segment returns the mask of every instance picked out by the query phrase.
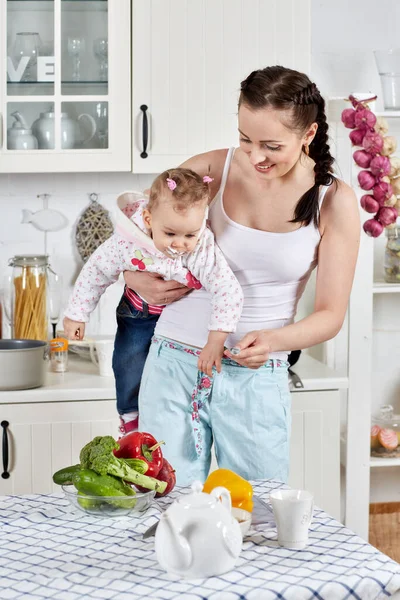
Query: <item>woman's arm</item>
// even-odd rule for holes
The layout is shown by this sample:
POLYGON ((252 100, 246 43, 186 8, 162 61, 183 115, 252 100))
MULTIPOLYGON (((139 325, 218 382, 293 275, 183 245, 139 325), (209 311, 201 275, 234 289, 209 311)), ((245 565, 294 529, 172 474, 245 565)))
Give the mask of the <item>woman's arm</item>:
POLYGON ((218 149, 191 157, 179 166, 190 169, 191 169, 201 176, 209 175, 214 179, 210 184, 210 201, 214 198, 220 187, 221 183, 222 175, 228 149, 218 149))
POLYGON ((271 352, 284 351, 307 348, 332 338, 340 331, 346 312, 352 285, 359 247, 360 229, 359 211, 356 196, 350 187, 339 180, 337 190, 334 186, 327 192, 321 212, 321 220, 322 236, 318 252, 318 264, 314 310, 312 314, 295 323, 279 329, 250 332, 237 345, 241 350, 239 356, 232 356, 238 363, 255 369, 264 364, 271 352))
MULTIPOLYGON (((137 271, 136 272, 124 271, 124 279, 128 287, 135 291, 150 304, 168 304, 180 299, 190 291, 186 286, 174 281, 165 281, 156 275, 137 271)), ((219 189, 221 181, 223 169, 227 153, 227 149, 221 149, 212 151, 194 156, 189 159, 179 166, 189 168, 203 176, 209 174, 214 179, 210 186, 210 201, 212 200, 219 189)))

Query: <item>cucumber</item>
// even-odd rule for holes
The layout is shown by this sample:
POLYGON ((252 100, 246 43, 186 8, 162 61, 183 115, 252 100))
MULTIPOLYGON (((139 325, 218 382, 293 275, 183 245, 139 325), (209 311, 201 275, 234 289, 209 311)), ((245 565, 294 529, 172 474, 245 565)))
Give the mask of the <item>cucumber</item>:
POLYGON ((53 482, 59 485, 73 485, 73 475, 82 468, 80 464, 75 464, 77 465, 70 466, 62 469, 58 471, 53 474, 53 482))
POLYGON ((95 472, 89 469, 81 469, 74 474, 73 479, 73 483, 79 493, 90 496, 103 497, 111 497, 132 496, 129 501, 124 499, 118 500, 108 500, 109 503, 125 508, 133 508, 136 504, 135 490, 115 477, 108 475, 99 475, 95 472))

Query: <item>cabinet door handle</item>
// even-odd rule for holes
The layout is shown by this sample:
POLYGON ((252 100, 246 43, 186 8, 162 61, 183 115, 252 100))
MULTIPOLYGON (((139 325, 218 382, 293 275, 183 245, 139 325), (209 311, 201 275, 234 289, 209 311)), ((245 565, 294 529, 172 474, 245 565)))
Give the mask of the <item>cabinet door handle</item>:
POLYGON ((9 421, 4 420, 0 424, 3 429, 2 440, 2 452, 3 468, 3 472, 1 476, 3 479, 7 479, 10 477, 10 473, 8 471, 9 452, 8 443, 8 438, 7 429, 9 425, 9 421))
POLYGON ((0 114, 0 148, 2 148, 3 144, 3 117, 1 112, 0 114))
POLYGON ((148 106, 146 105, 141 105, 139 109, 143 111, 142 133, 142 138, 143 150, 140 155, 143 159, 147 158, 148 156, 147 150, 148 140, 148 120, 146 111, 148 110, 148 106))

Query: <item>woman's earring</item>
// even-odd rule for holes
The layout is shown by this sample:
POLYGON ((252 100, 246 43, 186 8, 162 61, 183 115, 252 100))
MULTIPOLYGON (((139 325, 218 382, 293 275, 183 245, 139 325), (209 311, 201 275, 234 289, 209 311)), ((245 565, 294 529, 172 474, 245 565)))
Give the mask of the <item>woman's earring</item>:
POLYGON ((309 145, 305 144, 304 144, 303 148, 304 152, 307 155, 305 156, 309 156, 309 145))

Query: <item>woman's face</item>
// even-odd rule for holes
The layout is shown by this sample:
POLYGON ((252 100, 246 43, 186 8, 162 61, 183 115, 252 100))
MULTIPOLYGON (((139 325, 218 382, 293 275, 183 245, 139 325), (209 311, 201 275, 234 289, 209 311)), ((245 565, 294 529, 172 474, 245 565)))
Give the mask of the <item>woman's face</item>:
POLYGON ((239 114, 238 118, 240 138, 240 147, 247 155, 258 176, 264 179, 272 179, 286 175, 294 166, 298 162, 304 143, 310 143, 315 134, 316 124, 311 125, 312 131, 302 136, 297 132, 291 131, 284 123, 282 117, 288 118, 285 112, 269 108, 254 110, 243 104, 239 107, 239 114))

